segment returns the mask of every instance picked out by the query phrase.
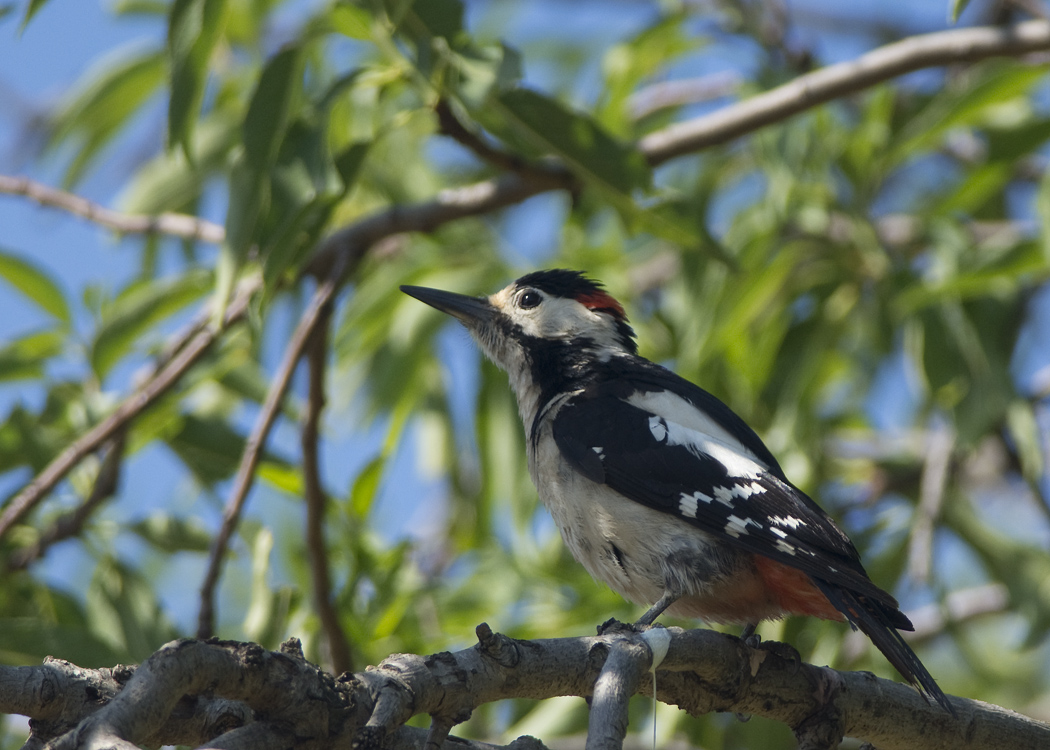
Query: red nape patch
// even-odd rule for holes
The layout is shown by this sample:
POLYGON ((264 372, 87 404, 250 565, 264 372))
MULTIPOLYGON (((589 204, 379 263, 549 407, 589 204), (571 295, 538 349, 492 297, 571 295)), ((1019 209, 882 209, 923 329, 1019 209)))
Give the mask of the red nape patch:
POLYGON ((618 319, 625 319, 625 311, 621 304, 614 298, 603 290, 599 290, 593 291, 576 296, 576 300, 591 310, 608 312, 618 319))
POLYGON ((760 577, 778 605, 787 613, 813 616, 825 619, 841 621, 845 619, 843 614, 838 611, 812 582, 807 574, 801 571, 760 555, 755 555, 754 560, 760 577))

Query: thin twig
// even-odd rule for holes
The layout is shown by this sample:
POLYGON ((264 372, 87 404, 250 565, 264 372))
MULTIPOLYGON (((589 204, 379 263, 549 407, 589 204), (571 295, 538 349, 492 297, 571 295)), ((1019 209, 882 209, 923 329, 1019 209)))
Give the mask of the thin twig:
POLYGON ((24 196, 44 206, 61 209, 95 223, 125 234, 161 234, 216 244, 223 242, 226 233, 223 226, 191 215, 169 212, 153 215, 124 213, 106 207, 70 192, 48 186, 25 177, 0 175, 0 193, 24 196))
POLYGON ((126 429, 122 428, 108 442, 105 455, 89 496, 75 509, 61 516, 42 532, 34 543, 11 553, 5 562, 5 567, 8 571, 23 570, 31 563, 42 557, 49 547, 55 544, 78 534, 90 516, 101 503, 115 494, 118 488, 120 473, 125 447, 126 429))
POLYGON ((929 580, 931 569, 934 525, 943 502, 955 440, 954 430, 949 424, 943 423, 930 430, 925 463, 920 483, 919 498, 912 527, 909 546, 909 572, 914 581, 924 583, 929 580))
POLYGON ((342 265, 333 268, 331 276, 320 284, 302 316, 286 348, 283 359, 268 392, 260 414, 246 443, 234 484, 225 508, 222 525, 213 543, 206 572, 199 595, 200 603, 197 633, 199 638, 210 638, 214 633, 214 605, 215 591, 229 541, 238 523, 249 492, 254 482, 255 472, 271 429, 274 424, 299 361, 309 340, 322 317, 322 310, 331 303, 338 289, 342 270, 342 265))
POLYGON ((435 112, 438 118, 440 132, 455 140, 487 163, 505 171, 534 176, 542 181, 546 179, 565 180, 567 188, 573 180, 571 176, 558 168, 529 161, 516 154, 504 151, 488 143, 479 134, 474 132, 461 122, 447 101, 439 100, 435 107, 435 112))
POLYGON ((638 144, 653 166, 672 158, 726 142, 836 98, 851 94, 898 76, 921 69, 1002 56, 1014 56, 1050 49, 1050 22, 1034 19, 1009 28, 987 27, 957 29, 916 36, 879 48, 852 60, 826 67, 798 77, 791 82, 704 116, 668 127, 644 137, 638 144))
POLYGON ((325 403, 325 373, 328 351, 328 332, 333 306, 329 303, 322 310, 306 352, 309 375, 307 408, 301 432, 303 464, 304 491, 306 506, 305 539, 314 593, 315 604, 331 660, 332 672, 337 675, 354 670, 354 662, 348 637, 343 629, 331 598, 332 585, 329 573, 327 549, 324 536, 324 516, 329 500, 322 483, 319 462, 319 427, 325 403))
MULTIPOLYGON (((196 364, 222 333, 214 328, 204 328, 199 330, 151 377, 122 402, 113 413, 63 450, 54 460, 9 502, 0 514, 0 539, 42 500, 79 462, 92 453, 166 393, 196 364)), ((261 278, 254 278, 242 284, 226 311, 224 329, 242 318, 247 311, 250 299, 261 284, 261 278)))
POLYGON ((707 75, 683 79, 660 81, 639 89, 628 98, 627 105, 632 119, 640 120, 662 110, 690 104, 695 104, 729 96, 739 90, 743 80, 741 75, 734 71, 720 71, 707 75))

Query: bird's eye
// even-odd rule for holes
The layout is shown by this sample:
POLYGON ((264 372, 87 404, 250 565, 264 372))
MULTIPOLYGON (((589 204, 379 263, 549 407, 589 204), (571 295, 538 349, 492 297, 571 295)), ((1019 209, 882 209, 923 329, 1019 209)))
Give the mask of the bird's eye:
POLYGON ((531 309, 536 307, 541 304, 542 300, 540 293, 534 290, 527 290, 520 296, 518 304, 521 309, 531 309))

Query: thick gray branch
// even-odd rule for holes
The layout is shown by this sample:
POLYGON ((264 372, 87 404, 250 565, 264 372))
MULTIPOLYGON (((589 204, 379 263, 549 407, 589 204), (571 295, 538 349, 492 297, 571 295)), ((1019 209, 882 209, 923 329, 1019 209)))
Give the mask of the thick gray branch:
MULTIPOLYGON (((0 711, 32 716, 36 742, 76 725, 52 744, 55 750, 166 744, 189 744, 216 747, 354 747, 360 750, 404 745, 404 723, 414 715, 429 714, 442 726, 462 722, 480 704, 511 698, 544 699, 565 694, 603 699, 601 676, 617 669, 635 673, 624 693, 651 693, 652 681, 645 669, 648 659, 641 636, 621 633, 596 637, 516 641, 479 626, 477 646, 454 653, 392 656, 375 668, 337 680, 304 661, 295 641, 272 653, 250 643, 182 641, 166 645, 136 670, 84 670, 56 661, 35 668, 0 667, 0 711), (188 718, 219 699, 226 702, 225 722, 214 718, 187 725, 188 718), (608 666, 607 656, 621 647, 629 666, 608 666), (210 722, 213 739, 200 734, 210 722)), ((809 747, 826 747, 844 733, 874 744, 882 750, 1032 749, 1050 746, 1050 726, 988 704, 954 697, 958 719, 927 703, 912 688, 863 673, 841 672, 786 660, 770 650, 749 648, 737 638, 710 631, 671 629, 667 654, 658 671, 658 699, 696 715, 713 711, 755 714, 788 724, 809 747)), ((443 729, 430 737, 448 748, 443 729)))

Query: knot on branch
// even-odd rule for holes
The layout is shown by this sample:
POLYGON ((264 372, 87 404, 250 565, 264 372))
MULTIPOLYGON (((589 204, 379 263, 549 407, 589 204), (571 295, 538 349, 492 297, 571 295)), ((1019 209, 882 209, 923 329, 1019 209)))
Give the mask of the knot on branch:
POLYGON ((844 682, 836 672, 827 668, 814 668, 811 673, 815 675, 814 696, 819 703, 819 708, 794 728, 799 750, 834 750, 838 748, 845 734, 845 724, 841 709, 838 705, 838 699, 844 689, 844 682))
POLYGON ((521 653, 516 640, 499 633, 494 633, 486 623, 481 623, 477 627, 475 632, 479 642, 476 647, 481 654, 503 667, 510 668, 517 666, 521 659, 521 653))

